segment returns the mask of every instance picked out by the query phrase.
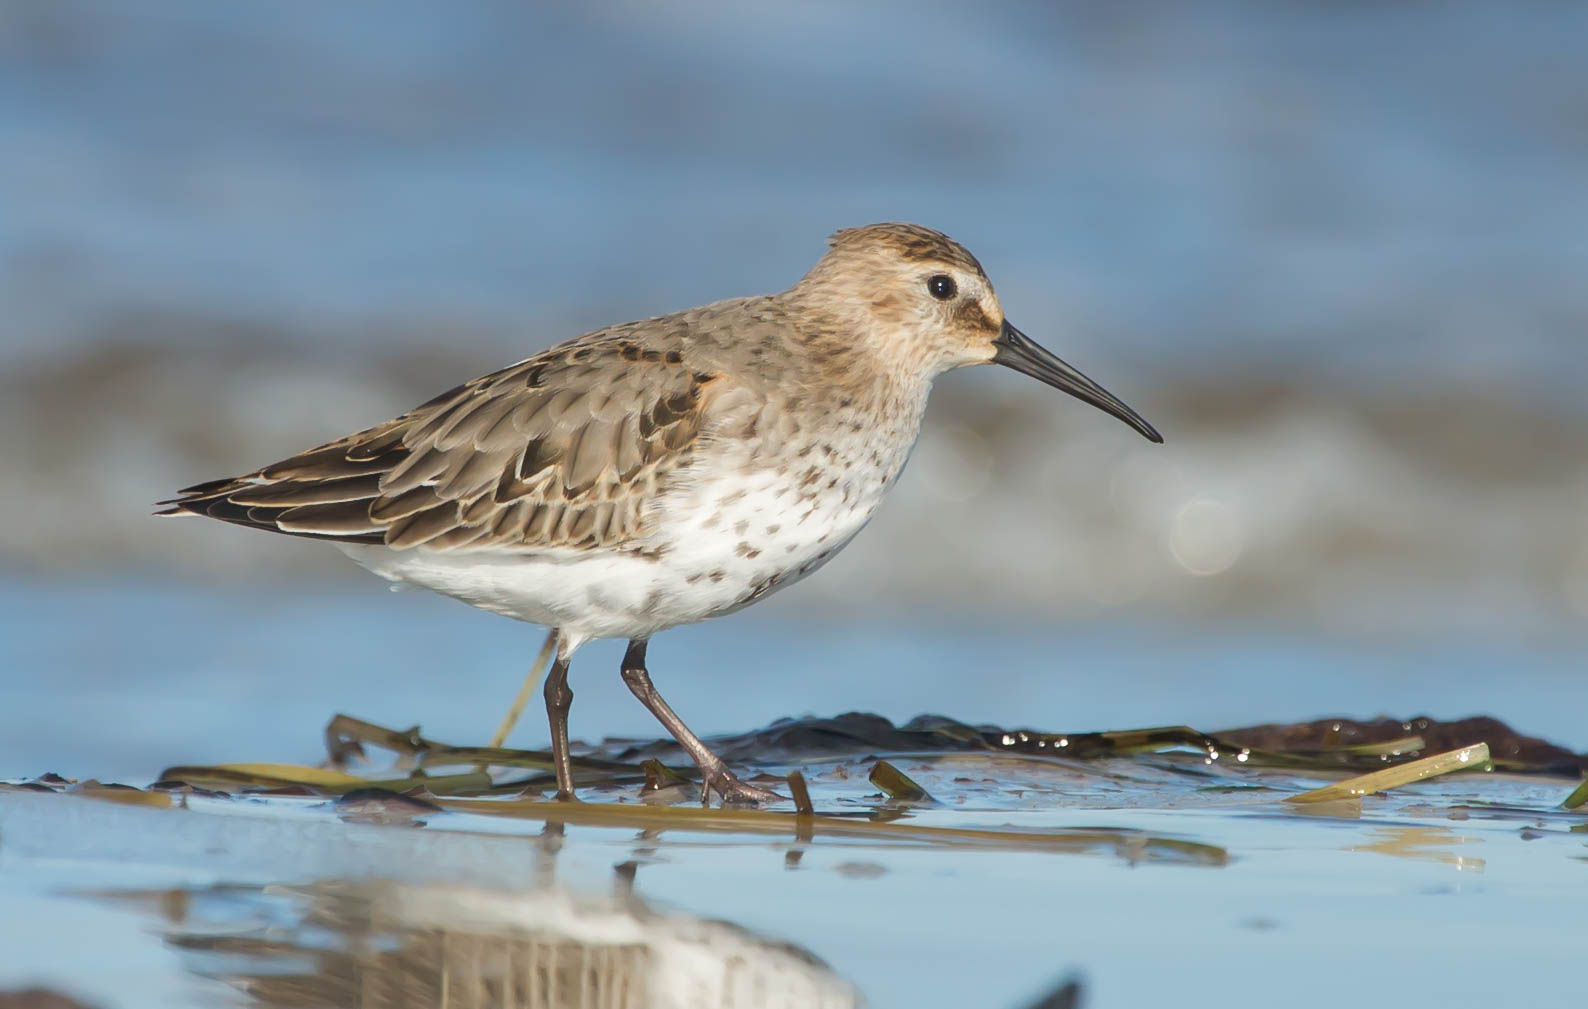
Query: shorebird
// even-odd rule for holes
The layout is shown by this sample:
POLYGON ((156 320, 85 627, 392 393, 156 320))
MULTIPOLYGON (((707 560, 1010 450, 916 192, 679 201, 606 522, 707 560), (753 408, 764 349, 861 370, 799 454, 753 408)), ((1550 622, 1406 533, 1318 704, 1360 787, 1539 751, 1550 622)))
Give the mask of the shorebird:
POLYGON ((596 638, 628 639, 620 673, 628 687, 699 765, 704 802, 714 789, 726 801, 769 801, 777 795, 742 781, 687 727, 654 687, 646 666, 647 642, 661 630, 737 611, 812 574, 855 537, 897 480, 917 439, 933 379, 955 368, 992 363, 1013 368, 1114 415, 1156 443, 1162 436, 1126 404, 1010 324, 981 265, 961 244, 925 226, 887 223, 837 231, 820 261, 796 284, 782 293, 734 299, 588 333, 452 389, 392 420, 242 475, 181 490, 161 514, 197 514, 255 528, 332 542, 365 568, 393 582, 421 586, 486 610, 548 627, 556 655, 544 687, 559 798, 575 794, 568 739, 569 664, 578 647, 596 638))

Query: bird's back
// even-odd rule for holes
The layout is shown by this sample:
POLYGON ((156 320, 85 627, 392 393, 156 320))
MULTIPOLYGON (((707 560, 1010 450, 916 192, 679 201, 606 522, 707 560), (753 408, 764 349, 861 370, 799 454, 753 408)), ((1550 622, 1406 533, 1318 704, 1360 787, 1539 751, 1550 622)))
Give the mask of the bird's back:
POLYGON ((707 403, 724 382, 725 330, 715 319, 742 310, 742 303, 728 303, 591 333, 454 388, 394 419, 242 475, 195 485, 168 502, 166 513, 192 513, 285 534, 396 548, 463 549, 618 548, 645 535, 647 504, 665 487, 670 475, 690 463, 707 420, 707 403))
POLYGON ((363 565, 392 580, 418 584, 497 612, 600 636, 632 636, 739 608, 821 567, 866 524, 907 458, 924 404, 924 387, 879 411, 880 386, 848 368, 841 355, 799 330, 782 295, 734 300, 593 332, 450 390, 399 417, 243 475, 189 487, 166 509, 336 543, 363 565))

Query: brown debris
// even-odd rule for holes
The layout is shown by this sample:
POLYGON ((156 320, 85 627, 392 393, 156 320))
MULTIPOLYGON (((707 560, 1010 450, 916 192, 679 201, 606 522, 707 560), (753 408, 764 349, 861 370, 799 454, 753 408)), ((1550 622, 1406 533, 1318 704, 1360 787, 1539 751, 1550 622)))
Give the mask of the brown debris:
POLYGON ((1477 740, 1487 743, 1496 766, 1509 769, 1574 775, 1588 771, 1588 754, 1578 754, 1536 737, 1522 735, 1498 719, 1483 716, 1447 721, 1418 716, 1404 721, 1385 717, 1366 722, 1335 718, 1288 724, 1267 724, 1218 732, 1219 739, 1258 749, 1282 751, 1317 750, 1387 742, 1414 734, 1424 739, 1428 753, 1455 749, 1477 740))

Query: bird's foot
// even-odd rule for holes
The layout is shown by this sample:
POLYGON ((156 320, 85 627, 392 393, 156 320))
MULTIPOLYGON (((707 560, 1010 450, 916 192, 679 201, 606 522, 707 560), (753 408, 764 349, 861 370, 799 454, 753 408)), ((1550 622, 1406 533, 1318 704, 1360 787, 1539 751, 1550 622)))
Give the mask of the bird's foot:
POLYGON ((702 805, 708 805, 710 793, 714 791, 722 796, 724 804, 739 804, 760 805, 773 802, 787 801, 785 797, 767 789, 745 783, 723 765, 703 769, 702 805))

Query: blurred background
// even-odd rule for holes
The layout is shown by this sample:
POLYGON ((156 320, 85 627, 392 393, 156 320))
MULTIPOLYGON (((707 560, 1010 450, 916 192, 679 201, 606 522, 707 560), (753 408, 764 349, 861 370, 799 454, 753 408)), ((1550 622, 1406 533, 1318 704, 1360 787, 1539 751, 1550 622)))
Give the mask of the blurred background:
MULTIPOLYGON (((271 686, 290 668, 317 692, 307 713, 344 703, 400 721, 453 718, 433 667, 478 684, 469 723, 485 731, 537 643, 536 632, 442 602, 387 601, 383 587, 325 547, 202 522, 153 521, 150 503, 189 483, 243 471, 393 415, 454 384, 593 327, 792 284, 839 227, 897 218, 942 228, 979 255, 1014 322, 1136 406, 1168 436, 1164 448, 1036 383, 990 368, 940 381, 920 446, 895 495, 853 546, 818 577, 727 623, 683 631, 669 662, 708 665, 693 703, 710 730, 742 729, 782 714, 871 706, 1078 728, 1349 713, 1497 714, 1580 746, 1588 591, 1588 84, 1588 5, 1418 3, 602 4, 557 11, 523 5, 52 3, 0 6, 0 565, 10 678, 39 698, 79 697, 78 731, 153 684, 213 719, 271 686), (704 699, 713 677, 771 661, 775 673, 731 702, 704 699), (818 689, 819 674, 859 660, 871 675, 818 689), (963 673, 977 661, 1003 669, 972 690, 963 673), (763 634, 789 639, 789 657, 767 659, 763 634)), ((617 729, 650 732, 600 656, 617 729)), ((24 728, 15 752, 54 753, 53 725, 24 728)), ((151 752, 170 752, 168 729, 154 718, 141 731, 151 752)))

